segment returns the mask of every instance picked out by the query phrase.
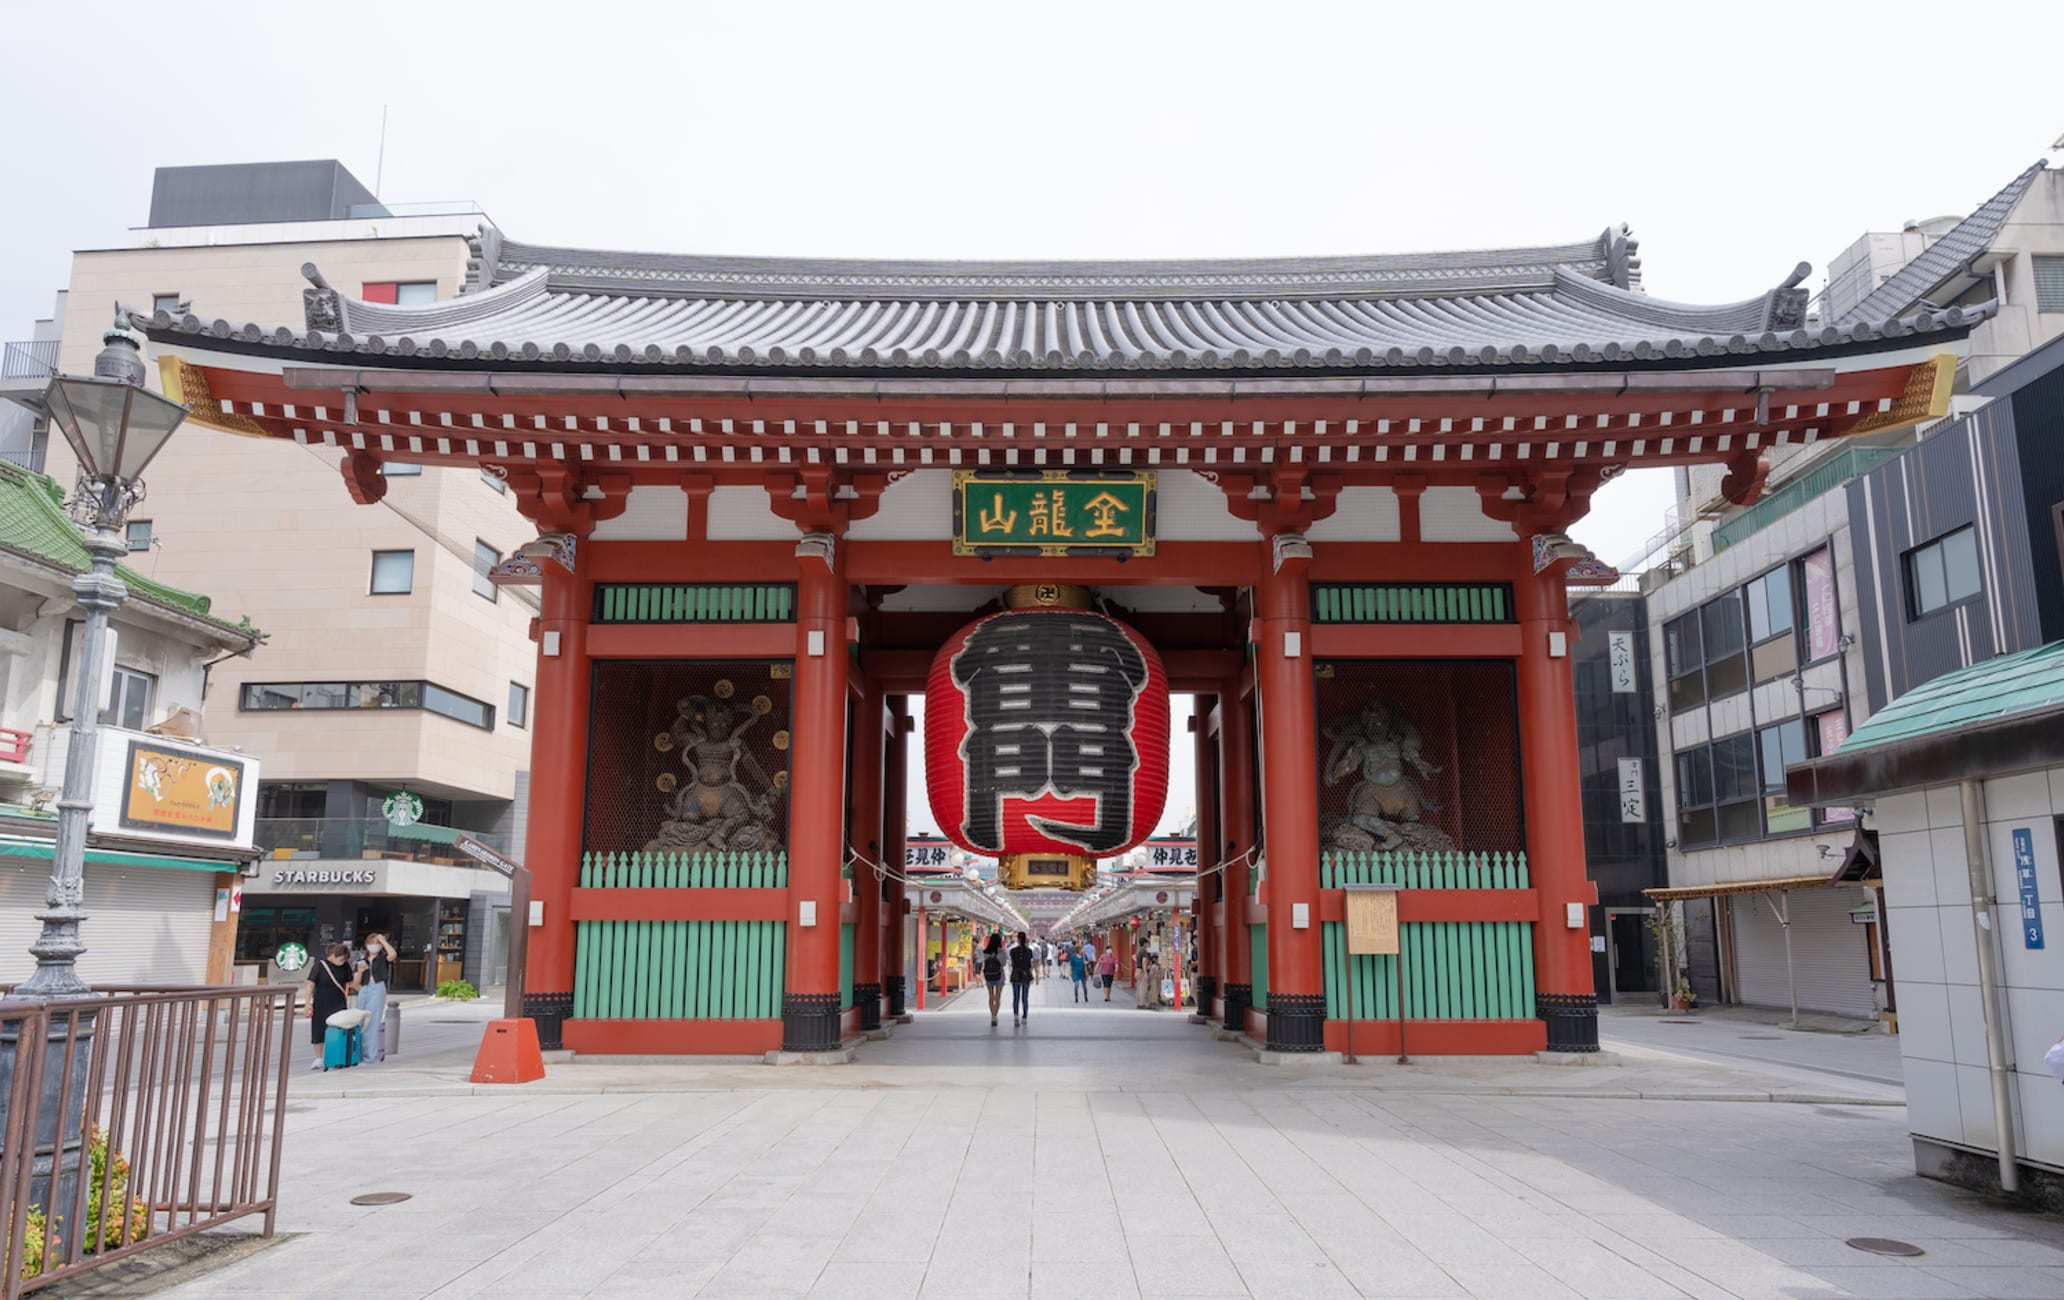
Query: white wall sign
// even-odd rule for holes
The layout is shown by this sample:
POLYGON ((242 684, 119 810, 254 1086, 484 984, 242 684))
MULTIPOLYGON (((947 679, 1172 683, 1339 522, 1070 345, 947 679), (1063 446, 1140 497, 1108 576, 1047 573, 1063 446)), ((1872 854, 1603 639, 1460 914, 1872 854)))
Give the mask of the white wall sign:
POLYGON ((1634 656, 1634 633, 1630 631, 1609 631, 1608 636, 1608 660, 1612 693, 1635 693, 1637 689, 1634 656))
POLYGON ((1623 822, 1637 824, 1647 822, 1642 760, 1638 758, 1623 758, 1618 760, 1618 801, 1623 822))

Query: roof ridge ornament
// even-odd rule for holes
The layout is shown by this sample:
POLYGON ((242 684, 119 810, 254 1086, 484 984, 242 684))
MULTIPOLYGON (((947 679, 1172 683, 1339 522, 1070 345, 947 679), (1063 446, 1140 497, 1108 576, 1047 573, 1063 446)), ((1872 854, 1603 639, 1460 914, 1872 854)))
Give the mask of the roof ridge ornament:
POLYGON ((312 287, 303 291, 304 329, 309 332, 322 331, 339 333, 344 329, 341 296, 327 281, 313 261, 303 263, 301 270, 304 277, 309 280, 312 287))

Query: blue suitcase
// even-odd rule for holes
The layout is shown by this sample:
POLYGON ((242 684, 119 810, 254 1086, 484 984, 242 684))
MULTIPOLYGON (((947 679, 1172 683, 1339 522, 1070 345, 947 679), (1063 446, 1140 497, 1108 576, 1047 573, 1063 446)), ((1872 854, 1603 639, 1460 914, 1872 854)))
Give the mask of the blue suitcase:
POLYGON ((360 1063, 362 1044, 360 1027, 345 1029, 332 1026, 325 1029, 323 1064, 325 1070, 353 1067, 360 1063))

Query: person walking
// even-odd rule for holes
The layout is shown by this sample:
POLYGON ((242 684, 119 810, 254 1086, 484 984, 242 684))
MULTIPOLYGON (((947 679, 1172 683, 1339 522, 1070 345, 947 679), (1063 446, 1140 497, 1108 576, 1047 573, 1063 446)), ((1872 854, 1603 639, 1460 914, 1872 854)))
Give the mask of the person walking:
POLYGON ((384 1062, 384 1016, 393 963, 398 954, 384 934, 376 931, 366 936, 364 941, 365 957, 356 969, 360 1008, 369 1014, 364 1029, 367 1039, 362 1049, 364 1061, 373 1063, 384 1062))
POLYGON ((325 960, 312 963, 307 980, 309 987, 308 1015, 310 1020, 313 1054, 310 1069, 323 1069, 325 1037, 329 1017, 348 1008, 350 991, 354 988, 349 946, 341 942, 332 942, 325 950, 325 960))
POLYGON ((1068 959, 1071 982, 1071 1001, 1089 1002, 1089 995, 1087 982, 1088 966, 1084 953, 1080 948, 1074 948, 1069 954, 1068 959))
POLYGON ((1104 995, 1103 1001, 1111 1002, 1111 994, 1117 969, 1117 962, 1115 951, 1107 950, 1097 959, 1096 968, 1104 995))
POLYGON ((1001 932, 991 932, 986 942, 981 963, 981 972, 987 988, 992 1027, 997 1025, 1003 990, 1005 971, 1001 932))
POLYGON ((1016 945, 1009 951, 1012 1002, 1015 1024, 1023 1024, 1029 1015, 1029 990, 1034 977, 1035 954, 1024 931, 1018 931, 1016 945))

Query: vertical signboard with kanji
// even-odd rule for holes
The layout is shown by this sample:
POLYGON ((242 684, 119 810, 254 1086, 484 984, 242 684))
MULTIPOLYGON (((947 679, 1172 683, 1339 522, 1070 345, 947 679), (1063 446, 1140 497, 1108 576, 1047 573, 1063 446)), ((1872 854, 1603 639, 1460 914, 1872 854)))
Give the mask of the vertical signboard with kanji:
POLYGON ((1612 693, 1636 693, 1637 685, 1634 657, 1634 634, 1630 631, 1609 631, 1608 636, 1608 660, 1612 693))
POLYGON ((1638 758, 1623 758, 1618 760, 1618 780, 1617 797, 1623 823, 1643 823, 1647 820, 1642 760, 1638 758))
POLYGON ((2044 934, 2040 910, 2032 832, 2027 828, 2016 827, 2011 830, 2020 914, 2020 927, 2025 949, 2040 949, 2044 948, 2044 934))

